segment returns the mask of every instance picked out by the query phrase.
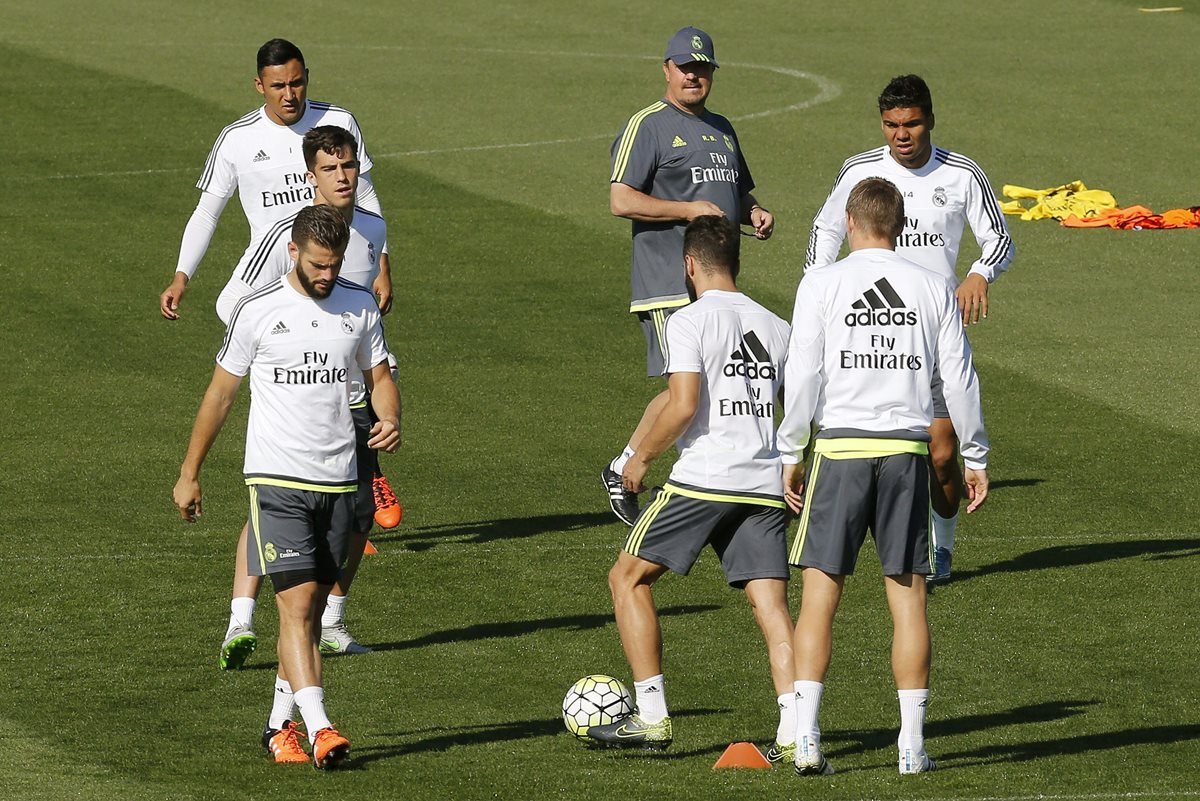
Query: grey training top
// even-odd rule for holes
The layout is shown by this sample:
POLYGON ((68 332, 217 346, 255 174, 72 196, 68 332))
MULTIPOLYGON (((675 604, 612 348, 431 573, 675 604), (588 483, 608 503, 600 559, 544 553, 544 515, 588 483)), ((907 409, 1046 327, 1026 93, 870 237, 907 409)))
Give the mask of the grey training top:
MULTIPOLYGON (((633 115, 612 144, 612 183, 623 183, 656 198, 675 201, 709 201, 721 208, 729 219, 739 222, 742 217, 741 199, 755 187, 731 123, 720 115, 706 111, 700 116, 689 114, 664 101, 658 101, 633 115)), ((633 221, 631 312, 686 305, 688 301, 684 280, 682 248, 686 220, 653 223, 633 221)))

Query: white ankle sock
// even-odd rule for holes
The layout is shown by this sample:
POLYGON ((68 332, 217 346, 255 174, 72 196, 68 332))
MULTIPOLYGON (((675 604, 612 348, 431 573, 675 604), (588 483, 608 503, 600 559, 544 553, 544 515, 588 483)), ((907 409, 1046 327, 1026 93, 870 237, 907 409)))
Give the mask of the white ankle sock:
POLYGON ((256 603, 256 599, 252 597, 234 597, 231 602, 231 613, 229 625, 229 630, 239 625, 252 630, 256 603))
POLYGON ((664 679, 662 673, 643 681, 635 682, 635 701, 639 716, 646 722, 651 724, 659 722, 668 716, 665 695, 664 679))
POLYGON ((930 691, 926 689, 910 689, 897 691, 901 715, 901 724, 898 745, 902 759, 906 748, 911 750, 914 755, 924 753, 924 741, 923 730, 930 691))
POLYGON ((299 707, 310 741, 314 738, 317 732, 332 725, 325 712, 323 687, 317 685, 313 685, 294 692, 295 703, 299 707))
POLYGON ((292 690, 288 682, 277 676, 275 682, 275 691, 274 700, 267 727, 274 729, 282 729, 286 722, 295 719, 296 706, 292 690))
POLYGON ((958 521, 958 513, 948 518, 943 518, 934 511, 932 515, 934 546, 954 552, 956 526, 958 521))
POLYGON ((797 711, 796 694, 792 692, 779 695, 777 699, 780 717, 777 731, 776 742, 781 745, 788 745, 795 742, 797 726, 797 711))
POLYGON ((635 452, 631 447, 627 445, 619 456, 613 459, 610 463, 610 468, 619 475, 623 472, 625 465, 635 452))
POLYGON ((341 622, 344 618, 345 608, 347 600, 347 596, 339 596, 330 594, 327 599, 325 608, 322 614, 321 623, 322 627, 329 627, 334 626, 341 622))
POLYGON ((823 693, 823 683, 811 681, 794 681, 797 722, 796 735, 796 743, 803 743, 807 737, 809 743, 814 746, 819 746, 820 740, 820 731, 818 722, 820 705, 823 693))

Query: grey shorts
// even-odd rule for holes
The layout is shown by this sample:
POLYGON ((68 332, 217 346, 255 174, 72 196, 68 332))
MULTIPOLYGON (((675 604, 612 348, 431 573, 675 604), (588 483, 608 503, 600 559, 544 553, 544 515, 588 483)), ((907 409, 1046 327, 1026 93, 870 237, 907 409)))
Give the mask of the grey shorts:
POLYGON ((931 387, 933 406, 933 417, 936 419, 948 419, 950 416, 944 395, 943 386, 943 382, 937 365, 935 362, 931 383, 931 387))
POLYGON ((864 458, 839 459, 816 453, 809 473, 805 502, 797 536, 789 556, 791 565, 816 568, 833 575, 852 575, 868 529, 872 532, 885 576, 911 573, 923 575, 930 573, 930 499, 928 458, 927 454, 901 453, 864 458))
POLYGON ((250 496, 249 535, 247 539, 248 574, 260 576, 287 571, 314 570, 319 584, 332 584, 339 578, 341 566, 347 557, 348 539, 354 525, 354 492, 320 492, 259 484, 249 486, 250 496))
POLYGON ((647 376, 652 377, 662 376, 665 369, 665 327, 666 319, 675 311, 683 307, 672 307, 668 308, 659 308, 638 312, 637 316, 647 343, 646 362, 647 376))
POLYGON ((373 517, 376 510, 373 491, 373 479, 378 466, 378 452, 366 444, 370 438, 370 431, 374 422, 368 405, 351 409, 356 439, 356 457, 358 472, 358 489, 355 495, 355 515, 356 533, 368 533, 373 525, 373 517))
POLYGON ((632 555, 666 567, 681 575, 687 575, 705 546, 710 544, 721 560, 726 579, 731 586, 740 587, 750 580, 766 578, 787 579, 789 575, 786 547, 787 514, 783 508, 752 503, 704 500, 680 494, 669 485, 657 492, 638 518, 626 542, 625 550, 632 555))

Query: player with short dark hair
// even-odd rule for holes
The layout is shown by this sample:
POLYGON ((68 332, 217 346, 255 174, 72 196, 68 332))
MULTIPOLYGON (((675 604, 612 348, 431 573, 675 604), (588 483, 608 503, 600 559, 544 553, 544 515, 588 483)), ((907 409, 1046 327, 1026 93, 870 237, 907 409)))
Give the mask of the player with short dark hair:
POLYGON ((934 407, 931 386, 935 370, 941 373, 949 415, 961 436, 970 514, 986 501, 988 486, 986 463, 988 452, 976 376, 960 310, 950 280, 896 254, 895 235, 905 216, 905 200, 895 186, 883 178, 866 178, 849 191, 845 214, 851 253, 828 269, 808 272, 797 290, 785 377, 785 415, 779 431, 785 500, 802 519, 788 561, 802 570, 802 602, 795 630, 797 729, 795 764, 800 775, 833 773, 821 749, 818 712, 832 653, 832 627, 847 575, 851 574, 869 528, 882 564, 887 599, 894 625, 892 664, 900 705, 899 770, 904 774, 925 772, 936 767, 924 749, 924 712, 929 699, 931 644, 926 612, 926 576, 931 572, 929 442, 934 407), (803 458, 814 421, 817 428, 806 492, 803 458))
POLYGON ((295 265, 285 276, 243 298, 233 312, 212 379, 200 407, 173 496, 183 519, 193 523, 202 512, 201 467, 231 408, 243 375, 250 374, 252 393, 247 432, 244 471, 250 495, 248 559, 252 573, 272 577, 280 619, 275 699, 262 742, 278 763, 309 761, 299 742, 294 718, 297 706, 308 729, 315 767, 336 767, 349 756, 349 741, 332 726, 325 710, 318 636, 320 615, 346 555, 347 540, 352 530, 357 472, 354 428, 349 407, 349 377, 360 369, 373 389, 372 403, 380 420, 371 430, 370 447, 393 451, 400 445, 400 398, 389 369, 379 309, 370 291, 338 277, 350 231, 343 216, 329 206, 310 206, 297 213, 289 246, 295 265))
MULTIPOLYGON (((806 272, 825 268, 836 260, 846 234, 845 210, 848 191, 865 177, 882 177, 894 183, 904 197, 905 227, 896 239, 896 252, 946 277, 956 288, 956 298, 965 324, 977 323, 987 316, 989 286, 1010 264, 1016 251, 1002 213, 983 170, 969 158, 931 143, 935 120, 931 94, 925 81, 917 75, 902 75, 892 79, 877 98, 885 146, 850 157, 844 163, 827 200, 815 218, 806 257, 806 272), (959 283, 956 266, 964 225, 969 225, 982 252, 959 283)), ((933 483, 935 562, 931 580, 944 580, 950 577, 958 511, 963 495, 963 478, 957 456, 957 439, 942 397, 940 379, 935 371, 934 418, 930 428, 933 483)))
MULTIPOLYGON (((351 230, 339 276, 369 289, 379 271, 380 254, 386 249, 387 229, 384 219, 356 205, 358 179, 357 143, 350 131, 334 126, 319 126, 305 134, 302 147, 308 172, 306 176, 316 191, 313 203, 337 210, 351 230)), ((356 496, 356 524, 350 539, 347 560, 323 611, 320 644, 323 653, 358 654, 369 653, 371 649, 358 643, 350 633, 344 619, 349 590, 358 570, 377 509, 389 506, 385 494, 392 491, 380 470, 377 452, 365 445, 374 422, 361 376, 352 379, 351 406, 358 442, 359 487, 356 496)), ((262 238, 252 243, 254 255, 237 281, 231 281, 217 303, 218 313, 225 321, 241 298, 258 288, 275 282, 293 267, 288 244, 298 212, 275 223, 262 238)), ((234 604, 243 603, 236 599, 257 598, 263 580, 249 573, 245 557, 248 531, 243 528, 238 545, 233 588, 234 604)), ((225 634, 235 645, 249 635, 237 628, 225 634)), ((243 623, 252 624, 252 617, 243 623)))
POLYGON ((667 400, 638 449, 625 465, 622 480, 631 492, 642 492, 649 465, 674 443, 680 452, 667 482, 641 512, 609 576, 618 627, 635 683, 637 713, 606 726, 590 726, 587 736, 605 745, 666 748, 674 738, 665 698, 661 636, 651 588, 669 569, 685 576, 707 544, 717 552, 729 585, 743 589, 766 641, 781 719, 770 755, 776 761, 790 755, 795 733, 790 615, 787 604, 786 515, 782 494, 780 463, 775 441, 774 408, 781 381, 788 336, 788 324, 736 289, 740 232, 736 224, 724 216, 702 215, 687 225, 684 250, 685 291, 696 300, 667 319, 664 348, 667 400))
MULTIPOLYGON (((647 344, 647 376, 662 376, 665 319, 689 302, 678 260, 686 224, 700 215, 724 215, 734 222, 751 225, 759 240, 771 237, 775 217, 750 194, 755 186, 733 126, 727 119, 706 109, 717 64, 712 37, 696 27, 686 27, 676 32, 667 43, 662 67, 666 83, 666 96, 633 115, 613 143, 610 182, 610 211, 632 221, 632 296, 629 311, 638 316, 647 344)), ((638 498, 620 482, 622 470, 666 402, 667 393, 662 391, 649 403, 625 449, 604 467, 601 475, 613 513, 630 526, 638 515, 638 498)))

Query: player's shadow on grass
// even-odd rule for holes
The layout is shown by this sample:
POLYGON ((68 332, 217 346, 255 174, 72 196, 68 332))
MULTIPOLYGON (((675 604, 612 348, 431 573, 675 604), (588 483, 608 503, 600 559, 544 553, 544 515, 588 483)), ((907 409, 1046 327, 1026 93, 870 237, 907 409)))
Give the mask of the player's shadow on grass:
POLYGON ((1200 555, 1200 539, 1145 539, 1057 546, 1030 551, 1010 559, 972 569, 954 571, 949 582, 956 583, 991 574, 1028 572, 1050 568, 1074 567, 1114 560, 1140 557, 1155 560, 1176 559, 1200 555))
MULTIPOLYGON (((1084 714, 1088 707, 1095 705, 1098 701, 1064 700, 1039 703, 988 713, 962 716, 928 722, 925 727, 925 738, 948 737, 1009 726, 1045 723, 1071 718, 1084 714)), ((822 732, 822 742, 826 744, 826 754, 830 759, 866 751, 886 750, 893 755, 896 741, 896 728, 857 730, 828 729, 822 732)), ((855 770, 870 770, 884 766, 874 765, 848 766, 844 769, 838 764, 838 772, 851 772, 855 770)), ((934 754, 942 761, 964 755, 934 754)), ((985 753, 998 750, 992 746, 979 750, 985 753)), ((894 769, 894 758, 885 765, 894 769)))
MULTIPOLYGON (((362 766, 371 762, 418 753, 441 752, 454 747, 464 747, 510 741, 524 741, 531 738, 560 736, 570 739, 561 718, 518 721, 506 723, 455 727, 432 727, 406 732, 394 732, 382 733, 374 736, 405 741, 396 744, 355 748, 353 762, 355 767, 362 766)), ((702 709, 672 710, 672 718, 696 717, 717 714, 728 710, 702 709)))
POLYGON ((989 491, 995 491, 1000 489, 1015 488, 1032 487, 1044 483, 1044 480, 1039 478, 1031 478, 1027 479, 1009 479, 990 482, 989 487, 989 491))
POLYGON ((1015 763, 1141 745, 1164 745, 1200 738, 1200 724, 1178 724, 1137 728, 1022 743, 1011 743, 985 746, 972 750, 941 754, 942 763, 953 761, 953 767, 969 767, 1002 763, 1015 763))
POLYGON ((444 543, 463 544, 478 544, 501 540, 528 538, 546 533, 574 531, 597 527, 618 522, 612 514, 595 512, 488 520, 442 525, 417 527, 410 530, 401 530, 393 535, 371 536, 374 542, 395 542, 412 551, 425 551, 444 543))
MULTIPOLYGON (((389 643, 370 644, 375 651, 403 650, 441 644, 487 639, 524 636, 549 630, 580 631, 616 624, 612 614, 581 614, 542 619, 483 623, 431 633, 408 640, 389 643)), ((717 604, 695 604, 666 607, 657 613, 662 617, 687 615, 721 609, 717 604)))

